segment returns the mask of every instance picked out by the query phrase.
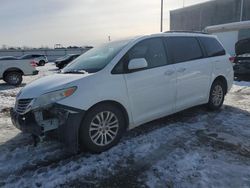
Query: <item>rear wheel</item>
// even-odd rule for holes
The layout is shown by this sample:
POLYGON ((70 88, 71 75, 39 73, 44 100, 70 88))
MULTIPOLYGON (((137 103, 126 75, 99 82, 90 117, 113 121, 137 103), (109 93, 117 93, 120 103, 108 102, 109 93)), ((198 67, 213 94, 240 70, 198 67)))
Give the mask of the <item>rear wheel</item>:
POLYGON ((79 134, 80 140, 80 145, 83 151, 85 149, 95 153, 99 153, 107 150, 118 143, 122 135, 125 130, 125 120, 123 115, 120 109, 115 106, 108 104, 103 105, 99 105, 90 110, 87 114, 80 128, 79 134))
POLYGON ((45 65, 45 61, 44 60, 40 60, 39 62, 39 66, 44 66, 45 65))
POLYGON ((210 110, 216 110, 218 109, 223 105, 224 99, 226 92, 225 85, 220 80, 216 80, 212 85, 210 92, 210 94, 209 101, 207 105, 210 110))
POLYGON ((19 72, 10 72, 6 73, 6 74, 4 78, 5 82, 6 82, 11 85, 15 85, 16 86, 21 84, 22 82, 22 74, 19 72))

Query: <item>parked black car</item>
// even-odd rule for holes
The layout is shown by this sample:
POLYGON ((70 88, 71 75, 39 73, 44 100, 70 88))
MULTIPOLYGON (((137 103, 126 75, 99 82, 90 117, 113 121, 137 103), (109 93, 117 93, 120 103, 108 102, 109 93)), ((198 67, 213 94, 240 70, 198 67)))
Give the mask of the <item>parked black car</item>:
POLYGON ((235 77, 239 80, 240 79, 250 79, 250 38, 246 39, 244 39, 237 42, 235 46, 235 50, 236 54, 234 61, 235 64, 233 68, 234 68, 234 73, 235 77))
POLYGON ((48 64, 48 60, 46 56, 45 55, 37 54, 27 54, 22 56, 18 59, 30 59, 34 60, 34 61, 37 65, 38 66, 44 66, 47 62, 48 64))
POLYGON ((55 62, 56 66, 60 69, 64 68, 65 66, 75 59, 81 55, 79 54, 69 54, 61 58, 58 58, 55 62))

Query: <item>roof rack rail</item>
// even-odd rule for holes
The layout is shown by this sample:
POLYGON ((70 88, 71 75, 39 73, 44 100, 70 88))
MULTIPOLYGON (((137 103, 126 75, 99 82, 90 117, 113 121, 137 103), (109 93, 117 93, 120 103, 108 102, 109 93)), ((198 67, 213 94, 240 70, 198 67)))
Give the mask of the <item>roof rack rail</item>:
POLYGON ((209 34, 209 33, 201 31, 192 31, 188 30, 190 31, 186 30, 169 30, 171 31, 166 31, 163 33, 192 33, 205 34, 209 34))

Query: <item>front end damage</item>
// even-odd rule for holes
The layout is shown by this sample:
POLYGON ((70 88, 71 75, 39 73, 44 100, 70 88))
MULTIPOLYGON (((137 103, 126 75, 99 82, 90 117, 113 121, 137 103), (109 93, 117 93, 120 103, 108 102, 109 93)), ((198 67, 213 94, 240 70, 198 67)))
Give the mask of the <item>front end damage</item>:
MULTIPOLYGON (((42 139, 52 132, 55 134, 59 141, 63 143, 68 151, 75 153, 78 151, 78 131, 82 120, 85 113, 85 111, 66 106, 56 103, 52 105, 34 110, 25 111, 23 110, 28 108, 27 102, 27 98, 26 100, 21 100, 16 104, 15 108, 11 108, 11 117, 13 125, 22 131, 27 133, 31 133, 34 137, 42 139)), ((31 100, 29 103, 33 102, 31 100)))

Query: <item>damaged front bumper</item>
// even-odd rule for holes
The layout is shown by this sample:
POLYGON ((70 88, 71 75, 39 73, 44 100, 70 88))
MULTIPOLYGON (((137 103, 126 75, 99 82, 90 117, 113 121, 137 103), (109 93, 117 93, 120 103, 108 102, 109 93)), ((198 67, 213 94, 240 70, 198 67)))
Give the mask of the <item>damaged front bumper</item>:
POLYGON ((55 104, 48 108, 39 109, 34 111, 30 111, 22 115, 18 113, 12 108, 10 112, 12 122, 14 126, 22 131, 39 137, 43 137, 52 131, 55 132, 59 140, 65 145, 67 150, 74 153, 78 152, 78 136, 79 138, 78 132, 83 118, 86 111, 77 109, 71 107, 58 104, 55 104))

